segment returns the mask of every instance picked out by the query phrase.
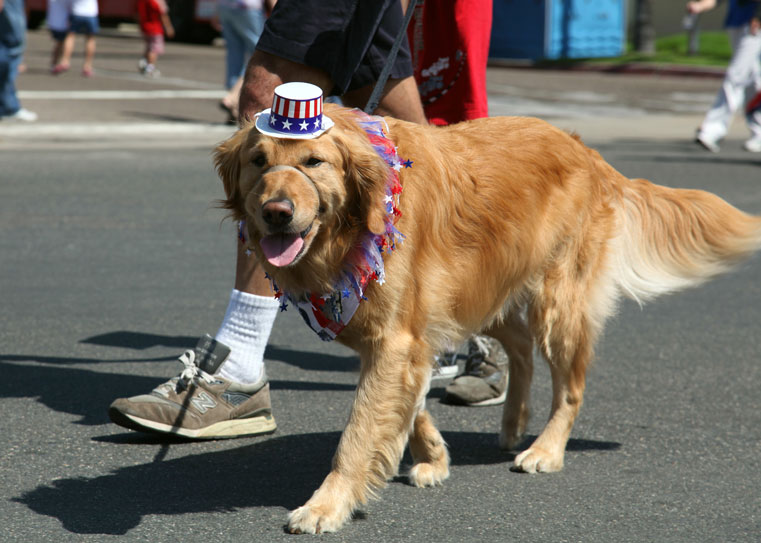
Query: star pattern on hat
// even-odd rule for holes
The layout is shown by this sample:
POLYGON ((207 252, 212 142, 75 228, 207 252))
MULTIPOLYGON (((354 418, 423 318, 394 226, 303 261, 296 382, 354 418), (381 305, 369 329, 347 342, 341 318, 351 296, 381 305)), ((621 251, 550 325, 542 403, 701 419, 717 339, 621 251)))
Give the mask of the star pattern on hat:
POLYGON ((321 126, 321 121, 320 119, 316 119, 314 123, 316 129, 319 129, 321 126))
POLYGON ((291 124, 287 119, 283 121, 283 126, 281 127, 285 130, 290 130, 291 124))
POLYGON ((299 124, 300 130, 305 131, 308 129, 308 124, 306 120, 304 120, 299 124))

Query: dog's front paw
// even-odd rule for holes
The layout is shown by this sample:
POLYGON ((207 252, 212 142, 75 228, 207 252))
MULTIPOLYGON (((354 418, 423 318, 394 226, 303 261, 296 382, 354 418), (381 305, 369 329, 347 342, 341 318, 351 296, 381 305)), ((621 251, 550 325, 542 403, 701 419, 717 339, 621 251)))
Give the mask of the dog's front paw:
POLYGON ((533 473, 542 472, 546 473, 560 471, 563 467, 563 451, 558 454, 553 454, 539 448, 532 447, 517 456, 515 460, 515 468, 526 473, 533 473))
POLYGON ((288 531, 293 534, 303 534, 301 533, 316 534, 326 532, 334 532, 340 529, 348 519, 351 513, 342 513, 333 507, 315 506, 308 503, 303 506, 289 513, 288 522, 288 531))
POLYGON ((448 461, 443 462, 438 462, 434 463, 420 462, 414 465, 410 471, 409 475, 409 479, 412 484, 417 487, 430 487, 442 484, 449 476, 448 461))

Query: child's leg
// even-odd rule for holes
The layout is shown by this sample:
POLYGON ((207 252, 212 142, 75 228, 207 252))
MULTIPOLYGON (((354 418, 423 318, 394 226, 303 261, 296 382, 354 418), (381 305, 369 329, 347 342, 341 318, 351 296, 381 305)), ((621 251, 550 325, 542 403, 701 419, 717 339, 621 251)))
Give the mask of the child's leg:
POLYGON ((75 35, 73 32, 69 32, 63 42, 62 54, 59 63, 66 66, 70 65, 72 55, 75 43, 75 35))
POLYGON ((54 73, 60 73, 67 70, 70 64, 71 52, 74 42, 74 35, 66 31, 51 31, 54 41, 54 46, 51 55, 51 71, 54 73))
POLYGON ((59 40, 54 40, 54 46, 51 55, 51 69, 53 69, 59 64, 60 58, 62 54, 63 45, 63 41, 59 40))
POLYGON ((96 48, 96 40, 94 34, 88 34, 85 38, 85 57, 83 65, 83 72, 92 72, 94 59, 96 48))

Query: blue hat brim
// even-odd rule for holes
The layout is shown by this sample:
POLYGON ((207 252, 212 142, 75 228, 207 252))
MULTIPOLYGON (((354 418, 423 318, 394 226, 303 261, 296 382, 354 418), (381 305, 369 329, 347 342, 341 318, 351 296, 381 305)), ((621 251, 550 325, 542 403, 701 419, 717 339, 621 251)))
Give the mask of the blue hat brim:
POLYGON ((256 120, 255 125, 257 130, 263 134, 272 137, 286 139, 314 139, 325 133, 334 126, 334 122, 330 118, 323 114, 322 117, 322 128, 317 131, 304 134, 282 132, 273 129, 270 125, 270 119, 271 109, 269 108, 256 114, 256 120))

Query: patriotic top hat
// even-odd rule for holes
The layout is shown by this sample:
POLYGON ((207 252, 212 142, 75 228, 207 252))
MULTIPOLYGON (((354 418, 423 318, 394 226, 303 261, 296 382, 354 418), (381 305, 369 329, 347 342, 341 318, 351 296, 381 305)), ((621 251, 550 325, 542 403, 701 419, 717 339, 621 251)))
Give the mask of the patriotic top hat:
POLYGON ((263 134, 273 137, 291 139, 313 139, 318 137, 333 126, 333 121, 322 113, 323 102, 321 89, 313 84, 302 82, 284 83, 275 88, 272 108, 260 112, 256 118, 256 128, 263 134))

